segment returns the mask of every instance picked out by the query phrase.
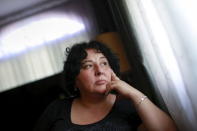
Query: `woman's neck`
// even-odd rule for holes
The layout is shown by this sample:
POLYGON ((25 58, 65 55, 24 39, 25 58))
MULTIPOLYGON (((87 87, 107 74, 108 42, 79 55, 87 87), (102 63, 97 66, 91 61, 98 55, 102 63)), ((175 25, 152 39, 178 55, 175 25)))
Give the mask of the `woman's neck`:
POLYGON ((94 98, 85 97, 81 97, 74 99, 73 104, 72 102, 71 113, 71 119, 72 123, 78 124, 81 125, 85 125, 94 123, 99 121, 105 118, 110 111, 111 111, 116 99, 116 96, 110 94, 110 95, 103 97, 105 98, 100 99, 93 97, 94 98))
POLYGON ((98 107, 108 105, 113 105, 116 99, 116 96, 115 95, 109 94, 110 95, 99 97, 91 97, 91 98, 87 96, 82 96, 77 99, 77 102, 82 106, 90 108, 98 107))

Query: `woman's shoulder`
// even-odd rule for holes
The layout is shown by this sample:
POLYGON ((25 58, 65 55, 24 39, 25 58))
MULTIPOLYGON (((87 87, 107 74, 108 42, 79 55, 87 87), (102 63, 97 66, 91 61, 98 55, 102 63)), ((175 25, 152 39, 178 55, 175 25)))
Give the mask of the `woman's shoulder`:
POLYGON ((62 120, 67 118, 66 116, 70 115, 68 114, 67 114, 70 108, 71 102, 72 104, 72 100, 71 98, 67 98, 61 99, 57 98, 59 99, 56 99, 51 102, 50 103, 45 109, 44 111, 38 120, 35 127, 35 131, 42 131, 49 130, 50 126, 56 121, 62 119, 62 120))
POLYGON ((73 99, 71 98, 67 98, 59 99, 60 98, 53 100, 48 106, 47 108, 58 108, 66 106, 68 106, 72 103, 73 99))
POLYGON ((69 109, 71 105, 72 99, 65 98, 63 99, 58 99, 60 98, 56 99, 50 102, 50 103, 45 109, 42 115, 46 116, 44 117, 49 117, 53 119, 60 116, 64 115, 65 110, 69 110, 69 109))

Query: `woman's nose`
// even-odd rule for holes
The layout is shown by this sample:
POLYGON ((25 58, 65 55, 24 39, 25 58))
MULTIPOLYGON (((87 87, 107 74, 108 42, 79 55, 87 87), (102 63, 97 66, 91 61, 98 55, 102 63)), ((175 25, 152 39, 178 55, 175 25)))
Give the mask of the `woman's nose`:
POLYGON ((100 75, 104 74, 103 68, 101 66, 97 65, 95 65, 95 74, 96 76, 100 76, 100 75))

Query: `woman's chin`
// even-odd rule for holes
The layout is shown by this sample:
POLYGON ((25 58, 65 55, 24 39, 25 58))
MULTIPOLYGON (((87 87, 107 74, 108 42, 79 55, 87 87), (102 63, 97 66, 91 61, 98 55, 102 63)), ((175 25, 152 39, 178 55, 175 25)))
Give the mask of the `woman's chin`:
POLYGON ((106 87, 105 85, 105 87, 101 87, 97 88, 97 92, 101 94, 105 94, 107 90, 106 87))

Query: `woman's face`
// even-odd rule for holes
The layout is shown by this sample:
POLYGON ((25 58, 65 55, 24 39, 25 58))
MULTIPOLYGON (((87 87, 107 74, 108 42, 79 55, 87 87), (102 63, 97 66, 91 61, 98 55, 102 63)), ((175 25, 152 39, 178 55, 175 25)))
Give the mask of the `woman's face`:
POLYGON ((106 90, 106 86, 111 80, 111 73, 112 71, 107 59, 103 54, 98 52, 94 49, 88 49, 87 51, 86 49, 87 55, 87 57, 82 61, 81 66, 80 72, 76 78, 76 87, 79 88, 81 94, 100 94, 104 94, 106 90))

